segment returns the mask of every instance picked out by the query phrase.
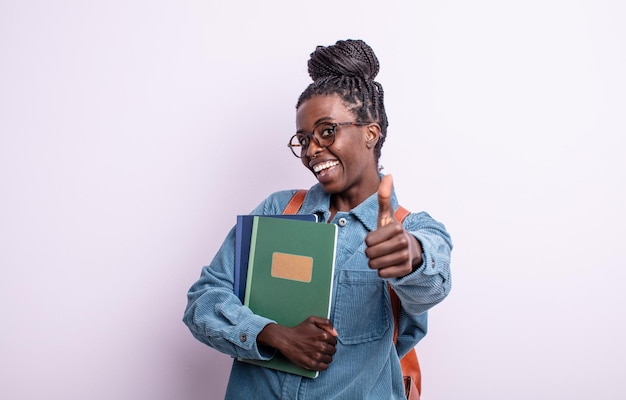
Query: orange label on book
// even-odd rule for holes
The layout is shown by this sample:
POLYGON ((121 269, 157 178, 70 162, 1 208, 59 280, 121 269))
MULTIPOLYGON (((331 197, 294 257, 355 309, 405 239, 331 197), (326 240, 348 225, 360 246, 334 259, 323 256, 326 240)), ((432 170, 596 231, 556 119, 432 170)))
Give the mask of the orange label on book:
POLYGON ((312 278, 312 273, 313 259, 312 257, 275 252, 272 255, 272 260, 271 275, 272 277, 310 283, 312 278))

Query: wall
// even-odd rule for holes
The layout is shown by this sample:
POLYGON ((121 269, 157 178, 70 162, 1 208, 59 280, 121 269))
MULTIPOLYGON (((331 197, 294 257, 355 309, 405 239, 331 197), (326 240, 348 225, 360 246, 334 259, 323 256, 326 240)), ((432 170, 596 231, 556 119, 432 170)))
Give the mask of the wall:
POLYGON ((319 1, 313 4, 295 2, 109 1, 0 1, 0 311, 3 321, 0 336, 0 399, 221 399, 231 360, 194 340, 181 321, 188 288, 211 259, 237 214, 247 212, 273 190, 311 186, 313 179, 284 146, 294 128, 294 101, 309 81, 305 64, 314 46, 348 38, 363 38, 378 54, 391 126, 381 161, 387 173, 393 173, 402 204, 413 210, 426 210, 446 224, 453 237, 453 291, 446 301, 431 311, 429 335, 418 346, 424 373, 424 399, 620 399, 626 396, 620 377, 626 352, 623 281, 625 274, 626 179, 624 110, 626 105, 624 5, 618 1, 428 2, 319 1))

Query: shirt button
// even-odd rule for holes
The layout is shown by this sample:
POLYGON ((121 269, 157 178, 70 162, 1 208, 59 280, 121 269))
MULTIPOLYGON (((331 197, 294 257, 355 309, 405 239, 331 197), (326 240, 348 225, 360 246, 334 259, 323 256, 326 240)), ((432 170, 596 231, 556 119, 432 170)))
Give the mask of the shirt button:
POLYGON ((347 219, 342 217, 342 218, 339 219, 338 224, 339 226, 343 227, 347 225, 347 219))
POLYGON ((241 333, 240 340, 242 342, 246 342, 247 340, 247 334, 243 333, 242 335, 241 333))

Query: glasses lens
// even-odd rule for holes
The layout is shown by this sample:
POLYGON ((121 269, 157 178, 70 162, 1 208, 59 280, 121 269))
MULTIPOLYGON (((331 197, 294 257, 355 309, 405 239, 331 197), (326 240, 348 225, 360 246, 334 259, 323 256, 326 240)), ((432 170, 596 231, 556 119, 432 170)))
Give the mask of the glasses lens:
POLYGON ((295 156, 300 158, 305 152, 308 144, 308 140, 306 136, 297 134, 292 137, 290 141, 289 146, 291 150, 295 156))
POLYGON ((315 128, 314 135, 317 140, 321 146, 326 147, 330 146, 334 141, 335 136, 336 124, 326 123, 322 123, 315 128))

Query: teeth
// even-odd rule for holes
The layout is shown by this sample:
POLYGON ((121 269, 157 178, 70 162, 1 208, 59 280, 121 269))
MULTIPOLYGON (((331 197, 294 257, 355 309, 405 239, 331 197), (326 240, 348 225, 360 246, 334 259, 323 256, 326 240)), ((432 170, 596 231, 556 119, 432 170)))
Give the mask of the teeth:
POLYGON ((324 169, 332 167, 339 164, 338 161, 329 161, 322 163, 318 164, 313 167, 314 172, 318 173, 319 172, 324 169))

